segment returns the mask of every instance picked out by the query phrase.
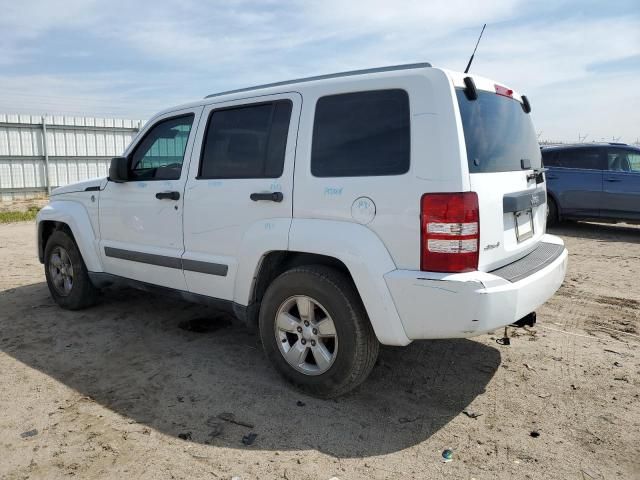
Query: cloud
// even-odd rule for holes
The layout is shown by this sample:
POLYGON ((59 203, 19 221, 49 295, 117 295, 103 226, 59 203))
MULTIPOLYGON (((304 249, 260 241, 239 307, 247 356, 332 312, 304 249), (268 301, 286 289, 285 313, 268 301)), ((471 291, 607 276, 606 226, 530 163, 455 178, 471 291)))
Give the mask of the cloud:
POLYGON ((628 72, 633 71, 638 72, 640 69, 640 54, 632 55, 606 59, 602 61, 595 61, 587 65, 586 68, 587 72, 603 73, 620 72, 628 72))
POLYGON ((473 71, 512 86, 532 97, 537 127, 552 136, 571 136, 579 124, 588 123, 588 128, 606 133, 613 130, 635 141, 640 112, 629 86, 636 82, 629 74, 640 53, 639 11, 632 0, 604 6, 593 0, 559 0, 553 3, 533 0, 496 0, 492 2, 387 0, 262 1, 240 0, 212 1, 183 0, 129 2, 122 0, 106 2, 69 0, 62 9, 56 2, 13 2, 4 8, 0 28, 5 33, 0 40, 0 100, 4 109, 95 110, 150 116, 156 109, 221 90, 309 75, 408 62, 429 61, 436 65, 461 71, 465 66, 483 22, 489 23, 474 63, 473 71), (607 120, 599 126, 585 119, 601 117, 607 111, 607 120))
MULTIPOLYGON (((104 116, 139 119, 146 116, 151 112, 167 106, 134 83, 124 80, 128 76, 120 71, 111 74, 77 75, 21 75, 13 77, 0 76, 0 103, 4 113, 63 114, 104 116)), ((177 98, 171 98, 175 102, 177 98)))
POLYGON ((5 38, 23 39, 28 38, 34 38, 50 30, 64 28, 85 27, 94 26, 99 5, 96 0, 65 0, 64 5, 46 0, 31 0, 25 1, 4 2, 2 6, 2 16, 0 16, 0 28, 9 33, 5 38))
POLYGON ((603 75, 578 81, 571 81, 535 91, 532 97, 532 115, 538 131, 542 133, 542 138, 553 141, 578 141, 578 134, 588 135, 586 141, 611 141, 620 137, 626 142, 635 142, 640 136, 638 127, 640 123, 640 100, 635 89, 629 87, 637 81, 637 75, 630 73, 620 75, 603 75))

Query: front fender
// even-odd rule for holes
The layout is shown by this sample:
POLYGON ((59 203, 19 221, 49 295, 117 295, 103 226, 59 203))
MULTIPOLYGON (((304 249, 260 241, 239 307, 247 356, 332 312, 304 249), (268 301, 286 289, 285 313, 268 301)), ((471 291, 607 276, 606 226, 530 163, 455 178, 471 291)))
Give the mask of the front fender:
POLYGON ((39 244, 41 240, 40 230, 42 221, 52 221, 64 223, 70 228, 80 252, 88 270, 92 272, 99 272, 103 271, 97 247, 97 236, 94 230, 86 208, 80 203, 74 201, 62 200, 54 200, 38 212, 36 221, 38 226, 38 240, 39 244))
POLYGON ((383 344, 400 346, 409 344, 410 340, 407 336, 384 278, 384 274, 397 269, 389 253, 377 235, 365 226, 349 222, 325 220, 293 219, 289 236, 289 250, 323 255, 336 258, 346 265, 351 275, 365 307, 378 340, 383 344))

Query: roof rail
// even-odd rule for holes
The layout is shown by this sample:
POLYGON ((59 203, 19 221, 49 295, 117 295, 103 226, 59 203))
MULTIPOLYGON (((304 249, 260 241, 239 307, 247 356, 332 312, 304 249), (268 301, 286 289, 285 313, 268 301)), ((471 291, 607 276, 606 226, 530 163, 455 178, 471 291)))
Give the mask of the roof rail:
POLYGON ((385 72, 401 70, 424 68, 428 68, 432 66, 430 63, 419 63, 399 65, 366 69, 358 70, 315 76, 284 81, 266 84, 250 87, 226 91, 208 95, 204 98, 208 98, 237 93, 267 88, 299 83, 342 77, 385 72))
POLYGON ((608 141, 609 145, 614 145, 627 146, 628 144, 620 142, 609 142, 608 141))

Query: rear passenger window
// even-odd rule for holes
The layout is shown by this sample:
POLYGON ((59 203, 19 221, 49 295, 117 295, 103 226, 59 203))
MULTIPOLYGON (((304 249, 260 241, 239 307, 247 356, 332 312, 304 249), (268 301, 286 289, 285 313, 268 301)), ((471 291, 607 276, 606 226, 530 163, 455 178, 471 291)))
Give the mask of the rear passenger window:
POLYGON ((204 141, 198 178, 207 179, 258 178, 277 178, 282 176, 292 105, 289 100, 278 101, 212 111, 209 118, 204 141))
POLYGON ((319 99, 316 105, 312 144, 311 165, 311 173, 317 177, 340 177, 398 175, 408 172, 410 163, 410 128, 409 99, 406 90, 392 89, 325 96, 319 99))
POLYGON ((603 160, 600 150, 591 148, 580 148, 578 149, 559 151, 557 154, 557 166, 559 167, 585 169, 599 170, 603 170, 603 160))

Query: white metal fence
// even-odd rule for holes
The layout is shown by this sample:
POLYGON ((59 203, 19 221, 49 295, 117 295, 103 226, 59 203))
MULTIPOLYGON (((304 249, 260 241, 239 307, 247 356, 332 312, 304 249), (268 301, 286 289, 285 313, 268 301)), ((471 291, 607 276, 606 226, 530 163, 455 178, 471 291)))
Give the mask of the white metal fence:
POLYGON ((121 154, 139 130, 143 122, 134 120, 85 117, 12 115, 0 114, 0 201, 32 198, 46 194, 49 189, 85 179, 106 175, 111 157, 121 154))

